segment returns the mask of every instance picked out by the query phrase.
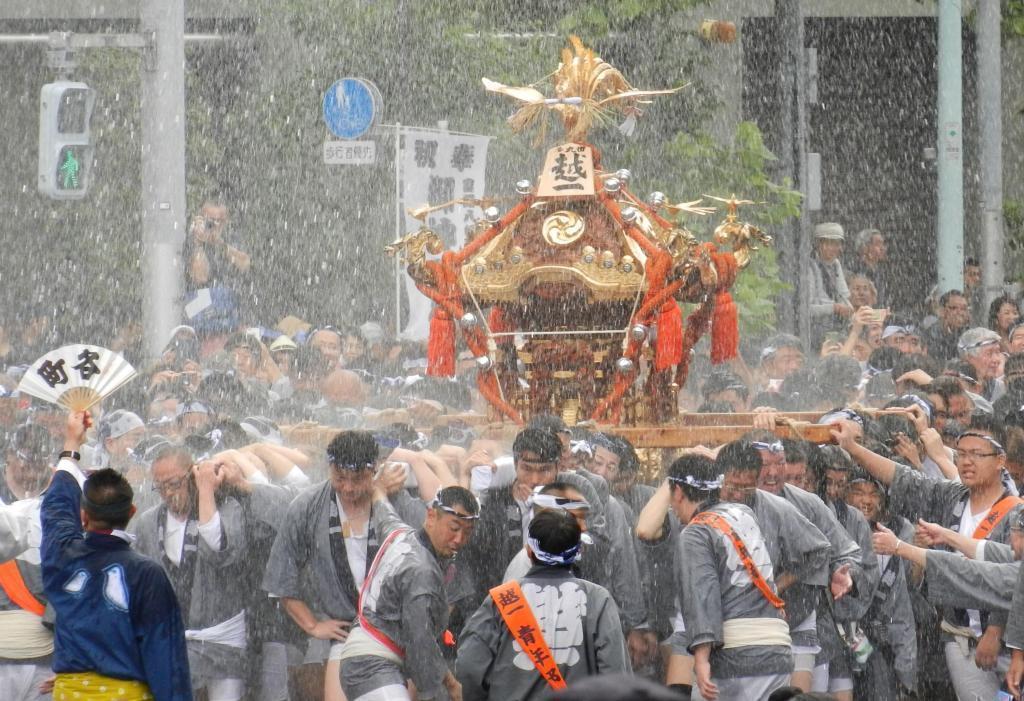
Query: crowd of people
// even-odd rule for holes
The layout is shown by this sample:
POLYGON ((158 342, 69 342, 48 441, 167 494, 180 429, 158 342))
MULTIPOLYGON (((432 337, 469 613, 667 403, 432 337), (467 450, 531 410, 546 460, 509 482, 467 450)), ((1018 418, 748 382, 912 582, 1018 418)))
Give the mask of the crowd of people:
POLYGON ((712 368, 696 361, 679 398, 681 412, 752 413, 751 429, 727 443, 671 450, 655 475, 625 438, 589 425, 566 426, 558 416, 538 415, 507 440, 480 432, 487 407, 474 388, 476 365, 467 353, 452 379, 426 376, 425 344, 396 341, 373 319, 343 327, 315 326, 293 316, 271 325, 207 287, 218 276, 244 276, 250 258, 220 237, 227 209, 210 204, 192 226, 188 323, 173 330, 160 357, 91 414, 72 414, 16 393, 18 378, 47 344, 37 332, 9 336, 0 383, 0 419, 6 438, 0 500, 0 685, 6 700, 85 697, 110 680, 138 681, 123 698, 293 701, 576 698, 775 699, 996 699, 1002 689, 1019 697, 1024 670, 1024 584, 1017 581, 1024 542, 1024 329, 1016 299, 1004 295, 980 311, 974 291, 946 290, 917 318, 889 307, 883 232, 862 230, 844 267, 844 230, 836 223, 819 224, 811 294, 812 344, 783 333, 763 341, 751 358, 712 368), (781 413, 800 411, 831 427, 829 445, 775 436, 781 413))

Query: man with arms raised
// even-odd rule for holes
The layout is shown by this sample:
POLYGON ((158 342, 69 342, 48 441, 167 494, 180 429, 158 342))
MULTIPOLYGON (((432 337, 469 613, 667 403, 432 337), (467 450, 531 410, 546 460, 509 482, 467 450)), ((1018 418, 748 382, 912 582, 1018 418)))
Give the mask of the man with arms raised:
MULTIPOLYGON (((1009 492, 1001 480, 1006 451, 993 435, 970 430, 960 435, 956 445, 957 465, 961 482, 929 479, 919 472, 874 453, 854 440, 854 433, 847 424, 838 424, 833 434, 839 444, 871 475, 889 487, 890 510, 915 523, 920 519, 941 525, 973 539, 1008 543, 1013 513, 1021 502, 1009 492)), ((979 695, 983 698, 994 698, 999 688, 999 679, 994 669, 1001 646, 1002 626, 989 621, 987 614, 979 610, 945 609, 943 613, 942 629, 945 637, 945 656, 958 698, 965 701, 979 695)))
POLYGON ((379 447, 370 433, 363 431, 341 431, 326 448, 330 478, 301 492, 291 503, 273 544, 262 584, 264 590, 281 599, 284 609, 296 624, 311 638, 307 658, 326 663, 323 675, 327 701, 342 698, 339 680, 339 662, 344 643, 355 616, 359 593, 369 567, 385 537, 402 524, 379 490, 375 490, 374 475, 382 461, 379 447))
POLYGON ((172 585, 160 565, 130 549, 130 537, 123 531, 135 512, 132 489, 123 476, 109 468, 85 478, 77 463, 88 424, 88 413, 78 411, 68 417, 64 447, 55 476, 42 502, 42 558, 43 581, 49 599, 57 613, 53 669, 57 674, 53 698, 140 701, 190 701, 192 696, 183 624, 172 585))

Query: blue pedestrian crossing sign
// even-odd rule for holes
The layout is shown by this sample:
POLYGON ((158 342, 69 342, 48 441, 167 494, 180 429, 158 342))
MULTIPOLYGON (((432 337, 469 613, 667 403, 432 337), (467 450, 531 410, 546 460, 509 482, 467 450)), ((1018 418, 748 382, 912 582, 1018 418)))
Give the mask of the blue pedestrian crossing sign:
POLYGON ((375 123, 380 106, 379 92, 373 84, 368 81, 357 78, 344 78, 332 84, 324 94, 322 106, 323 118, 329 130, 337 137, 343 139, 357 139, 366 133, 375 123))

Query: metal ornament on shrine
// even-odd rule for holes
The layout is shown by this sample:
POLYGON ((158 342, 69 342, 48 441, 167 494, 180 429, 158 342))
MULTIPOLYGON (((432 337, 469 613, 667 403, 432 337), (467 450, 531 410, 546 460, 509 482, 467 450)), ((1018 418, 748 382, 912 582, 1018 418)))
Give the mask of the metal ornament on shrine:
POLYGON ((538 147, 545 138, 550 121, 559 122, 566 135, 546 152, 543 168, 535 180, 519 179, 512 200, 481 197, 431 204, 409 212, 422 225, 385 248, 403 262, 416 287, 432 301, 428 349, 428 375, 453 376, 460 343, 475 359, 477 388, 492 407, 492 419, 522 423, 539 414, 558 414, 570 425, 587 420, 604 425, 665 427, 677 421, 677 391, 685 383, 693 348, 701 337, 709 333, 711 362, 720 364, 738 356, 738 316, 730 290, 758 244, 769 244, 771 237, 738 217, 738 206, 749 203, 734 197, 722 198, 728 213, 710 241, 701 242, 686 227, 685 218, 709 216, 717 210, 699 199, 674 203, 661 191, 640 197, 631 190, 640 177, 624 168, 607 168, 588 136, 592 129, 621 119, 634 120, 655 95, 671 95, 680 89, 640 90, 573 36, 545 94, 538 85, 511 87, 484 78, 484 89, 513 98, 519 106, 509 119, 514 131, 536 130, 538 147), (428 224, 428 212, 455 202, 476 207, 482 212, 462 246, 453 247, 428 224), (684 321, 682 303, 694 305, 684 321))

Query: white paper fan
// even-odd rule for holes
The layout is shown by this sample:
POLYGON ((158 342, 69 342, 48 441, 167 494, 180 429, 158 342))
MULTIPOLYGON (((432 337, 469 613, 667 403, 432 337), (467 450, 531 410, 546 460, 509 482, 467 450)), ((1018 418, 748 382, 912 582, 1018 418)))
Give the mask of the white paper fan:
POLYGON ((51 351, 33 363, 25 373, 18 387, 19 391, 75 411, 86 411, 136 376, 136 371, 119 353, 97 346, 78 344, 66 346, 51 351))

